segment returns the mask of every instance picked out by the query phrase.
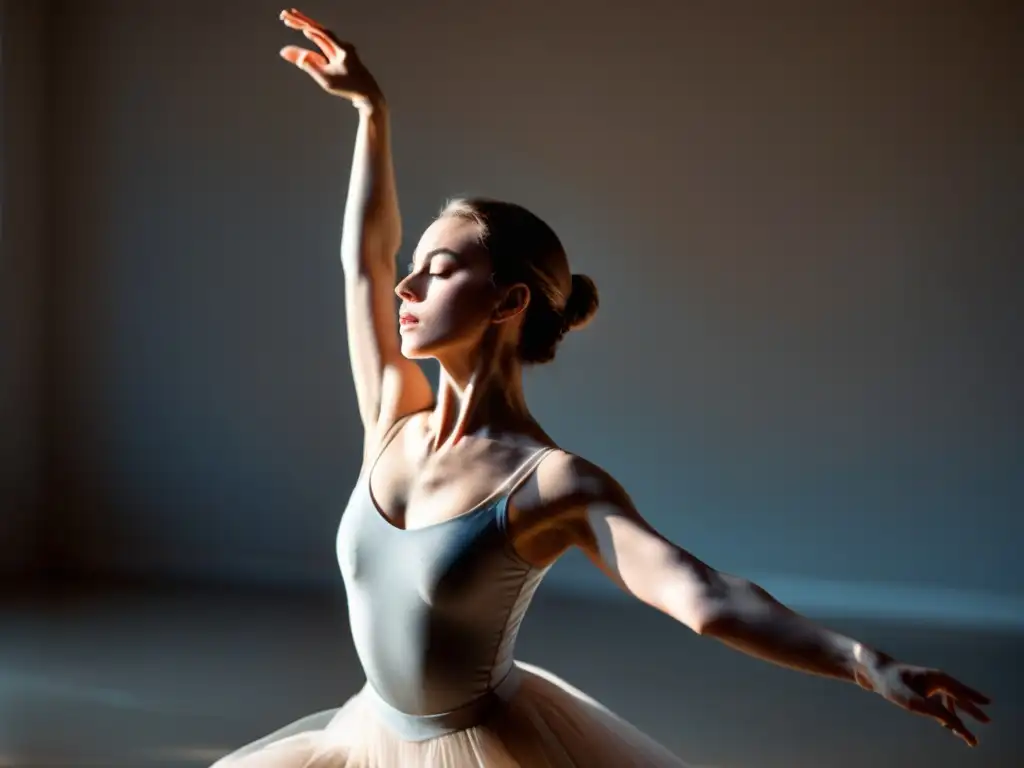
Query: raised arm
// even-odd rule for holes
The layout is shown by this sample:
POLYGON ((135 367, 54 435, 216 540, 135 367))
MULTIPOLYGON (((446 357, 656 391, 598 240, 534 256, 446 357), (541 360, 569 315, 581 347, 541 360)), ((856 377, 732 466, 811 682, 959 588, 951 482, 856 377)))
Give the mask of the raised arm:
POLYGON ((396 256, 401 243, 402 229, 391 154, 389 112, 382 91, 349 43, 343 42, 321 25, 294 9, 281 12, 281 20, 291 28, 300 30, 322 53, 291 46, 282 49, 281 56, 304 71, 328 93, 349 99, 358 110, 359 120, 341 237, 341 260, 345 284, 345 298, 349 351, 359 411, 366 437, 364 450, 371 453, 380 434, 402 415, 427 407, 434 401, 430 384, 418 366, 402 356, 399 345, 394 288, 396 284, 396 256))
POLYGON ((978 742, 958 716, 958 709, 985 723, 990 719, 978 706, 990 703, 987 698, 939 670, 903 664, 877 649, 828 629, 787 608, 758 585, 742 577, 720 572, 660 535, 641 516, 622 487, 603 470, 575 456, 566 455, 561 472, 552 473, 563 486, 551 493, 574 500, 569 506, 577 524, 565 526, 576 545, 617 584, 632 595, 678 620, 700 635, 712 637, 752 656, 801 671, 853 682, 912 712, 931 717, 973 746, 978 742))

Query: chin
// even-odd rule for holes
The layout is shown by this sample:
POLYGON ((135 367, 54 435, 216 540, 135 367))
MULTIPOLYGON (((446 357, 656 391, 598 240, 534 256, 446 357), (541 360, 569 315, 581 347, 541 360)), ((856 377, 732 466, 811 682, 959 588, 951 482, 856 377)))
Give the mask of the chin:
POLYGON ((402 333, 400 339, 400 349, 403 356, 412 360, 439 359, 454 353, 459 354, 472 343, 465 335, 451 333, 446 330, 441 332, 435 331, 428 335, 421 326, 402 333))
POLYGON ((421 344, 417 344, 410 339, 403 337, 400 348, 402 354, 406 359, 414 360, 429 359, 433 357, 433 354, 421 344))
POLYGON ((403 357, 409 360, 417 360, 434 359, 434 355, 417 350, 410 351, 402 348, 402 353, 403 357))

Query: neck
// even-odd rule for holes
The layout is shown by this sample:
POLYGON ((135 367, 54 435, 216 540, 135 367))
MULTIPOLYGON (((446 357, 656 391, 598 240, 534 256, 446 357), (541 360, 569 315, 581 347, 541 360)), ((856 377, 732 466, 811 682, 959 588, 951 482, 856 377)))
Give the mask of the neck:
POLYGON ((441 366, 437 402, 430 419, 433 434, 432 449, 436 450, 455 445, 466 435, 492 435, 508 431, 533 431, 537 426, 526 404, 522 384, 522 369, 512 349, 490 351, 482 349, 468 357, 439 360, 441 366))

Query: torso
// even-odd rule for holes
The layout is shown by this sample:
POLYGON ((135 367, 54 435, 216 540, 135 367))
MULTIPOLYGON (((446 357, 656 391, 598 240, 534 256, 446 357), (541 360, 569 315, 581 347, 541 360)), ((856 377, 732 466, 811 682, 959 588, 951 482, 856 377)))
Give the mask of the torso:
POLYGON ((513 694, 517 683, 513 653, 519 628, 536 589, 559 553, 539 547, 533 532, 545 530, 544 516, 550 508, 536 469, 567 454, 533 440, 503 435, 500 440, 467 439, 451 450, 431 454, 423 415, 404 421, 384 435, 373 461, 365 465, 341 517, 336 542, 337 557, 344 583, 354 644, 367 678, 366 697, 407 738, 431 737, 465 726, 464 717, 476 718, 492 703, 513 694), (510 499, 520 498, 515 533, 510 530, 510 499))
MULTIPOLYGON (((432 526, 465 514, 492 500, 496 491, 532 456, 545 447, 556 447, 522 435, 503 436, 499 439, 470 436, 463 438, 459 445, 442 453, 431 453, 427 411, 411 415, 379 455, 372 458, 368 467, 370 494, 379 514, 394 528, 409 530, 432 526)), ((515 553, 535 567, 546 567, 566 550, 568 541, 555 524, 555 510, 543 492, 546 478, 557 472, 558 458, 567 456, 556 448, 512 495, 508 502, 508 536, 515 553)))

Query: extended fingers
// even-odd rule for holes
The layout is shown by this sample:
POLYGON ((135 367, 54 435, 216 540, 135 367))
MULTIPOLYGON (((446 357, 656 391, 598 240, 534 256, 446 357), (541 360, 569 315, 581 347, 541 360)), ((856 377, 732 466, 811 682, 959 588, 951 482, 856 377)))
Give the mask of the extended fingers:
POLYGON ((947 707, 938 705, 934 716, 946 728, 964 740, 968 745, 973 747, 977 745, 977 738, 967 728, 955 712, 955 707, 947 707))
POLYGON ((966 700, 961 699, 956 701, 956 705, 975 719, 983 723, 988 723, 992 720, 986 713, 973 703, 966 700))
POLYGON ((928 682, 927 688, 929 696, 939 693, 946 694, 950 701, 973 717, 983 722, 990 722, 989 716, 983 712, 978 705, 986 705, 990 703, 990 699, 982 694, 944 673, 938 672, 928 682))
POLYGON ((282 11, 280 17, 287 27, 301 31, 305 37, 315 43, 324 53, 330 59, 347 53, 349 46, 343 43, 332 33, 317 23, 297 12, 298 11, 282 11))
POLYGON ((944 689, 954 695, 959 701, 971 701, 977 704, 987 705, 992 702, 988 697, 956 680, 948 675, 943 674, 940 681, 944 689))
POLYGON ((906 706, 911 711, 924 716, 931 717, 965 741, 969 745, 974 747, 977 743, 977 739, 966 727, 955 712, 955 708, 946 708, 936 696, 927 698, 914 696, 908 700, 906 706))
POLYGON ((328 41, 337 48, 342 49, 346 47, 337 37, 333 32, 321 24, 298 12, 293 9, 290 11, 281 11, 280 18, 285 25, 293 29, 301 30, 309 36, 311 34, 328 41))
POLYGON ((322 25, 295 8, 281 11, 280 18, 288 23, 289 19, 302 23, 308 24, 321 29, 325 29, 322 25))
POLYGON ((323 55, 307 49, 296 46, 285 46, 280 52, 281 57, 301 68, 305 69, 309 64, 316 68, 321 68, 327 65, 328 61, 323 55))
POLYGON ((335 58, 339 53, 339 48, 333 41, 319 31, 312 28, 307 27, 302 30, 305 37, 315 43, 324 53, 329 58, 335 58))
POLYGON ((967 728, 957 714, 954 706, 947 707, 943 706, 939 718, 944 727, 950 730, 956 735, 963 739, 970 746, 976 746, 977 742, 977 738, 967 728))
POLYGON ((300 68, 308 74, 322 87, 327 88, 328 84, 327 79, 321 69, 326 66, 328 62, 321 54, 294 46, 288 46, 280 50, 281 57, 300 68))

